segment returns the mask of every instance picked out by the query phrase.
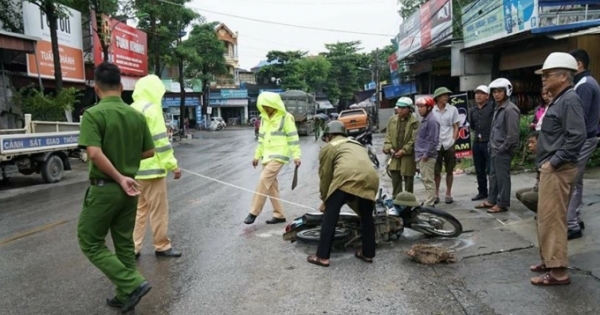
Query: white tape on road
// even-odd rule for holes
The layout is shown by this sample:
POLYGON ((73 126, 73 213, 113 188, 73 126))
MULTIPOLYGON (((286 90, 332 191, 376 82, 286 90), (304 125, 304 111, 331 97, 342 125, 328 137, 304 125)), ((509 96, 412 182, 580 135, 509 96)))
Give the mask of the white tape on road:
POLYGON ((219 183, 223 185, 227 186, 251 193, 260 195, 266 197, 275 199, 281 202, 303 208, 308 209, 315 211, 318 210, 313 207, 308 206, 300 204, 290 201, 279 198, 275 198, 269 195, 256 192, 252 190, 236 185, 211 177, 195 172, 181 168, 180 170, 195 176, 202 178, 219 183))

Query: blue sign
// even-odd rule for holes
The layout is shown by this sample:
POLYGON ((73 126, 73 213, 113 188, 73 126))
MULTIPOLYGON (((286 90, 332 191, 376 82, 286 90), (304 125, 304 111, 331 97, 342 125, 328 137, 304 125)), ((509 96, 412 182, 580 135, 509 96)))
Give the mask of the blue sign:
MULTIPOLYGON (((170 96, 168 97, 164 97, 162 101, 162 106, 163 108, 172 107, 176 107, 180 106, 180 103, 181 97, 174 96, 170 96)), ((185 97, 185 106, 188 107, 201 106, 201 102, 199 97, 185 97)))
POLYGON ((269 92, 278 93, 282 93, 286 91, 283 89, 260 89, 259 92, 259 94, 263 92, 269 92))
POLYGON ((28 137, 9 139, 2 139, 2 150, 16 150, 21 149, 40 148, 44 148, 56 146, 71 145, 77 145, 78 141, 78 135, 71 135, 67 136, 46 136, 28 137))
POLYGON ((410 82, 402 83, 398 85, 389 85, 384 87, 383 89, 386 99, 390 99, 398 97, 405 95, 415 94, 416 92, 416 85, 414 81, 410 82))
POLYGON ((244 89, 225 89, 220 91, 221 97, 221 98, 228 99, 241 99, 248 98, 248 91, 244 89))

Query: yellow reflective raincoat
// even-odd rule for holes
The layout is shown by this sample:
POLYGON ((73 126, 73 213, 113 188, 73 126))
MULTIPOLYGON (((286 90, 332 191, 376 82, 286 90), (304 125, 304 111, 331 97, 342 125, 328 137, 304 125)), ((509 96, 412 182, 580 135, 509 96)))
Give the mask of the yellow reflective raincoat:
POLYGON ((164 84, 157 75, 149 75, 138 80, 132 95, 134 102, 131 106, 142 113, 145 117, 155 145, 155 155, 151 158, 142 160, 137 174, 135 179, 148 179, 165 177, 169 171, 175 170, 178 166, 171 143, 169 141, 162 108, 162 99, 166 90, 164 84))
POLYGON ((261 116, 261 124, 259 130, 258 145, 255 152, 255 159, 262 159, 262 163, 265 164, 273 160, 285 163, 290 162, 291 158, 300 160, 301 154, 299 138, 293 115, 287 112, 284 104, 279 94, 271 92, 263 92, 258 96, 257 103, 257 107, 261 116), (277 111, 270 118, 263 107, 271 107, 277 111))

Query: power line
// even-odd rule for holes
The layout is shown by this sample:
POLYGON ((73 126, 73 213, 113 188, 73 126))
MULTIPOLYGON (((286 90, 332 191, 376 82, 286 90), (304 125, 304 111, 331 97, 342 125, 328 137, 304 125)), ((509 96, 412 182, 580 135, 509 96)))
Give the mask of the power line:
MULTIPOLYGON (((316 30, 322 31, 353 34, 372 36, 393 37, 394 35, 387 34, 371 33, 352 31, 323 28, 291 24, 279 22, 269 21, 241 16, 225 13, 204 9, 192 7, 187 7, 194 10, 216 14, 255 22, 273 25, 277 25, 296 28, 316 30)), ((172 2, 167 0, 158 0, 158 1, 168 4, 186 7, 185 5, 177 3, 172 2)))

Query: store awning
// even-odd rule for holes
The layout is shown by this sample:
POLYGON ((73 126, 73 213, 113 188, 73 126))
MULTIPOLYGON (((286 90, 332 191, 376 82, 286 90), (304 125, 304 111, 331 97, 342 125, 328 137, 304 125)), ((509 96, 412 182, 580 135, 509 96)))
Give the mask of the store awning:
MULTIPOLYGON (((600 26, 600 18, 595 20, 583 21, 562 25, 548 26, 544 27, 532 28, 530 33, 537 35, 541 35, 555 33, 562 33, 573 32, 583 30, 600 26)), ((568 36, 562 37, 563 38, 570 37, 568 36)))
POLYGON ((30 53, 35 53, 35 45, 39 39, 39 38, 16 33, 8 32, 0 30, 0 49, 13 50, 11 51, 30 53))
POLYGON ((574 32, 556 34, 554 35, 550 35, 548 36, 556 40, 572 37, 582 36, 585 35, 600 34, 600 26, 596 26, 598 27, 594 27, 574 32))
POLYGON ((334 106, 327 100, 324 100, 320 101, 316 101, 317 105, 318 105, 319 109, 334 109, 334 106))

